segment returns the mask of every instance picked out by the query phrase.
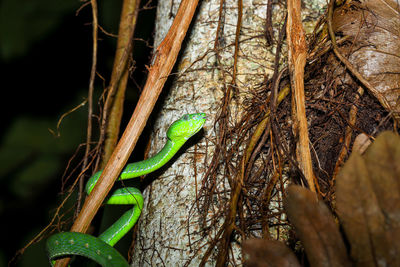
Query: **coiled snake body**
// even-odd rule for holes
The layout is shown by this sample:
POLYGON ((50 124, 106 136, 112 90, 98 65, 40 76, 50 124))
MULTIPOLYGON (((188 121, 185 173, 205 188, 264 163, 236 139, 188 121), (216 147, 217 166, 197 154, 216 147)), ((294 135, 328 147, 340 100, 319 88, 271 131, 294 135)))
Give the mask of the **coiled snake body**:
MULTIPOLYGON (((51 262, 59 258, 74 255, 78 255, 90 258, 105 267, 118 266, 129 266, 127 262, 121 254, 112 247, 134 226, 137 221, 143 207, 143 198, 141 192, 137 189, 133 187, 126 187, 115 190, 106 200, 104 204, 120 204, 133 205, 133 208, 124 213, 122 217, 97 238, 86 234, 74 232, 63 232, 50 236, 46 243, 46 249, 51 262)), ((182 118, 172 123, 167 132, 167 141, 162 150, 154 156, 148 159, 138 162, 128 164, 120 174, 119 180, 129 179, 141 176, 152 172, 158 169, 169 161, 189 138, 198 132, 204 125, 206 118, 204 113, 182 115, 182 118)), ((101 170, 90 178, 86 185, 86 191, 89 195, 101 174, 101 170)))

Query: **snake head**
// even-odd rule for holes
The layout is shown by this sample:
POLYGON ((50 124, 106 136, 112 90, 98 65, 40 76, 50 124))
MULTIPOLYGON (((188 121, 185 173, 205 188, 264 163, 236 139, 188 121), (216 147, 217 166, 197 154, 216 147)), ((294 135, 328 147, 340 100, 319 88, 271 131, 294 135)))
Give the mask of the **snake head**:
POLYGON ((198 132, 203 126, 206 120, 206 113, 196 113, 194 114, 187 114, 183 115, 180 119, 172 123, 167 132, 167 136, 170 140, 175 141, 185 141, 198 132))

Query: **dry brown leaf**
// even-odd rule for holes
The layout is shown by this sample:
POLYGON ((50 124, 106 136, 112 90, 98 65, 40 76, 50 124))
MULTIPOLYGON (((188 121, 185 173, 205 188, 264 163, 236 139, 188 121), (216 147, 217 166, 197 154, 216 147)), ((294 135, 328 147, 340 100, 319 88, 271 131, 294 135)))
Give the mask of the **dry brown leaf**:
POLYGON ((288 189, 288 195, 285 201, 285 207, 289 220, 294 226, 297 234, 302 242, 311 266, 350 266, 350 262, 348 258, 346 248, 330 211, 322 201, 318 200, 316 194, 305 188, 298 186, 290 186, 288 189))
POLYGON ((398 241, 400 237, 400 169, 399 165, 400 159, 400 138, 392 133, 384 133, 377 138, 367 151, 364 158, 357 153, 353 153, 339 174, 337 180, 337 209, 339 217, 351 247, 351 255, 357 266, 400 266, 400 246, 398 241))
POLYGON ((358 135, 357 135, 354 141, 352 151, 353 153, 356 152, 362 155, 372 142, 371 141, 367 135, 363 133, 362 133, 358 135))
POLYGON ((335 10, 332 23, 335 32, 351 37, 353 43, 344 45, 340 49, 346 57, 350 54, 349 60, 353 65, 369 82, 377 91, 374 95, 388 111, 392 111, 395 118, 400 119, 400 21, 400 6, 397 0, 366 0, 364 1, 351 1, 351 5, 345 5, 335 10))
POLYGON ((245 260, 245 266, 250 267, 300 267, 296 257, 292 251, 283 243, 275 240, 257 239, 250 239, 243 242, 243 252, 245 260))
POLYGON ((375 261, 373 256, 374 250, 374 244, 370 241, 371 235, 380 236, 384 231, 383 227, 384 217, 379 208, 378 202, 373 192, 372 185, 368 176, 369 174, 364 161, 358 154, 353 153, 342 169, 337 178, 337 212, 347 237, 351 246, 351 256, 358 266, 375 266, 375 261))
POLYGON ((387 228, 400 228, 400 137, 392 132, 385 132, 378 137, 374 143, 374 147, 367 151, 364 156, 370 176, 374 191, 378 198, 379 204, 385 215, 385 223, 387 228))

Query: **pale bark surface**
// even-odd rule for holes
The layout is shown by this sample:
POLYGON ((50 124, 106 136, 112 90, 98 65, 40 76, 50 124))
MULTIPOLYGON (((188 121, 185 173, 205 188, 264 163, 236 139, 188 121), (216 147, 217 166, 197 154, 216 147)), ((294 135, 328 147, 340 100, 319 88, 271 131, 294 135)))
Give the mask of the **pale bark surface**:
MULTIPOLYGON (((150 156, 161 149, 166 139, 165 133, 170 123, 186 113, 203 112, 207 113, 207 121, 204 128, 204 132, 194 138, 181 154, 175 157, 144 192, 145 204, 139 224, 138 234, 132 259, 132 266, 198 266, 202 258, 202 252, 207 249, 207 239, 194 233, 199 230, 199 216, 212 216, 212 214, 198 214, 195 200, 201 185, 201 180, 213 153, 215 136, 214 118, 220 109, 225 88, 232 83, 232 76, 235 46, 235 36, 238 14, 237 1, 225 1, 222 13, 218 52, 219 59, 214 48, 220 11, 220 1, 213 0, 200 2, 185 49, 181 55, 171 88, 163 103, 163 107, 155 124, 150 156)), ((240 33, 236 80, 234 93, 235 99, 230 107, 231 113, 230 123, 235 124, 242 113, 246 96, 257 90, 265 79, 266 75, 271 75, 273 69, 274 47, 266 44, 264 33, 267 1, 258 0, 244 0, 242 24, 240 33)), ((171 25, 173 19, 169 13, 176 14, 180 1, 159 1, 155 34, 155 48, 159 44, 171 25), (171 10, 171 2, 175 5, 171 10)), ((275 26, 279 26, 283 21, 283 12, 276 5, 273 14, 275 26)), ((241 265, 241 251, 234 249, 234 265, 241 265)), ((216 263, 212 255, 206 265, 212 266, 216 263)), ((225 183, 217 186, 229 190, 229 184, 225 183)), ((314 4, 308 6, 319 9, 321 5, 314 4)), ((220 203, 222 210, 226 203, 220 203)), ((225 192, 227 200, 230 192, 225 192)), ((215 202, 213 207, 218 207, 215 202)), ((210 231, 210 235, 216 234, 210 231)))

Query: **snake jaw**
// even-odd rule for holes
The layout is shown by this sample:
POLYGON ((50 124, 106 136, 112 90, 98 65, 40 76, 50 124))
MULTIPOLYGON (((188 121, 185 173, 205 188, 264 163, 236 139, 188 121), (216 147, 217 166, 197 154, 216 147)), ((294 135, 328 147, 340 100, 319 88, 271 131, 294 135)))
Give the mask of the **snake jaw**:
POLYGON ((195 113, 193 114, 187 114, 183 115, 180 119, 171 124, 167 132, 167 136, 171 141, 187 140, 199 131, 203 126, 206 120, 206 113, 195 113))
POLYGON ((195 131, 194 129, 193 134, 188 137, 189 138, 191 137, 202 129, 205 123, 206 119, 206 114, 204 113, 196 113, 191 115, 197 115, 196 118, 197 122, 198 121, 197 125, 193 125, 193 121, 191 121, 190 125, 191 127, 195 127, 195 131))

